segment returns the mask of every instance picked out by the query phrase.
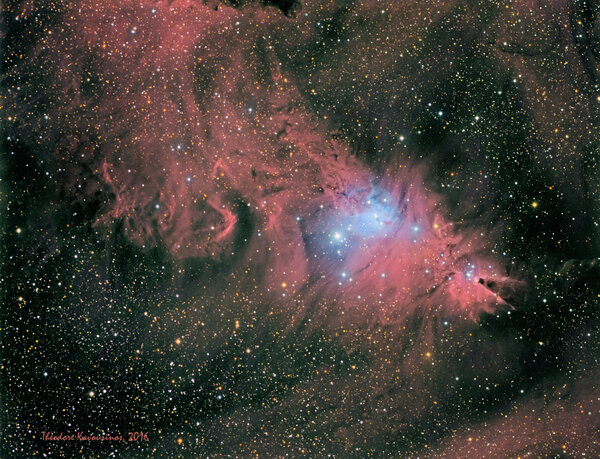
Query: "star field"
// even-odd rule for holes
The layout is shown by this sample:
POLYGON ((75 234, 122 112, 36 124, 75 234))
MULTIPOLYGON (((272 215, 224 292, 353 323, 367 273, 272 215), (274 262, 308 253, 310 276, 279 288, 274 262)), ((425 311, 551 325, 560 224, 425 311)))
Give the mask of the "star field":
POLYGON ((30 1, 9 0, 2 9, 1 22, 0 300, 1 457, 434 457, 597 457, 600 453, 600 176, 600 3, 594 0, 534 1, 326 1, 322 0, 30 1))

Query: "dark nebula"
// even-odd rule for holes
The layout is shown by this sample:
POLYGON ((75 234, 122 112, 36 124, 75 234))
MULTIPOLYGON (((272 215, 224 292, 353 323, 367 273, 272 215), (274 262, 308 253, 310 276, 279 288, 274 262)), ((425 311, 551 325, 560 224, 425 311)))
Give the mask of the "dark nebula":
POLYGON ((286 0, 66 1, 8 0, 2 8, 2 149, 0 189, 1 397, 2 457, 512 457, 599 457, 600 451, 600 3, 593 0, 523 1, 310 1, 286 0), (80 439, 80 435, 122 437, 100 440, 80 439))

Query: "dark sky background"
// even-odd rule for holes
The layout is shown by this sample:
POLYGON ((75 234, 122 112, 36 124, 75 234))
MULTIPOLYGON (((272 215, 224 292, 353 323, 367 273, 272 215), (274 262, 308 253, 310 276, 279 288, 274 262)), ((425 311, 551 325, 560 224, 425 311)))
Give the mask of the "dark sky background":
POLYGON ((2 7, 0 214, 1 457, 465 457, 598 457, 600 453, 600 119, 600 3, 594 0, 546 1, 191 1, 8 1, 2 7), (123 436, 124 441, 42 440, 42 433, 123 436), (129 432, 148 432, 147 439, 129 441, 129 432))

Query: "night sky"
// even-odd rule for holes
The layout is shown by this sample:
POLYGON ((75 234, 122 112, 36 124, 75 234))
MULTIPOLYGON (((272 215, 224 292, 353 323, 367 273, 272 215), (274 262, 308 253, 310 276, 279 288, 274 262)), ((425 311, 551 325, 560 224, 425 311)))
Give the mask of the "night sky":
POLYGON ((600 457, 600 2, 596 0, 261 0, 88 1, 6 0, 1 8, 0 311, 0 457, 152 457, 525 458, 600 457))

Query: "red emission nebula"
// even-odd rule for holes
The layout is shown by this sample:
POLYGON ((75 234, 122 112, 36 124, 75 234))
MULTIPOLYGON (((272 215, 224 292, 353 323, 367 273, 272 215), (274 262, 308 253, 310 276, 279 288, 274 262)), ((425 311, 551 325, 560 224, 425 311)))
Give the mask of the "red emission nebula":
POLYGON ((51 451, 64 455, 94 448, 122 457, 146 457, 163 450, 166 457, 578 457, 598 454, 598 297, 598 194, 596 160, 598 150, 598 9, 595 2, 479 2, 437 1, 367 2, 214 0, 45 2, 10 1, 2 22, 6 44, 3 97, 6 157, 0 191, 16 190, 5 200, 3 271, 7 309, 1 325, 5 343, 21 343, 3 359, 2 399, 22 401, 4 413, 9 428, 8 457, 51 451), (29 438, 38 426, 50 439, 77 434, 127 438, 126 432, 141 432, 141 442, 84 446, 29 438), (61 363, 43 353, 68 356, 61 363))
POLYGON ((55 64, 61 69, 53 90, 72 93, 72 99, 48 120, 39 120, 44 138, 55 139, 68 121, 71 132, 63 137, 64 148, 57 149, 58 161, 73 161, 90 173, 82 188, 77 177, 67 193, 91 197, 101 189, 109 197, 105 200, 97 223, 105 226, 122 219, 127 237, 145 247, 162 243, 176 258, 203 257, 221 260, 230 256, 243 231, 240 214, 250 214, 253 222, 252 232, 244 236, 244 255, 265 273, 259 285, 265 298, 291 305, 320 301, 354 313, 359 311, 382 321, 398 320, 413 312, 439 311, 476 320, 481 313, 508 306, 504 297, 520 283, 508 277, 486 245, 488 229, 458 226, 447 219, 442 198, 428 190, 423 166, 399 159, 377 174, 355 157, 347 144, 332 137, 328 123, 308 113, 294 81, 281 70, 278 58, 261 31, 282 18, 256 10, 250 18, 231 9, 216 10, 184 2, 166 6, 82 5, 68 31, 51 36, 37 52, 54 48, 52 41, 72 44, 55 64), (86 97, 85 84, 103 86, 102 96, 86 97), (72 132, 86 132, 76 138, 72 132))

